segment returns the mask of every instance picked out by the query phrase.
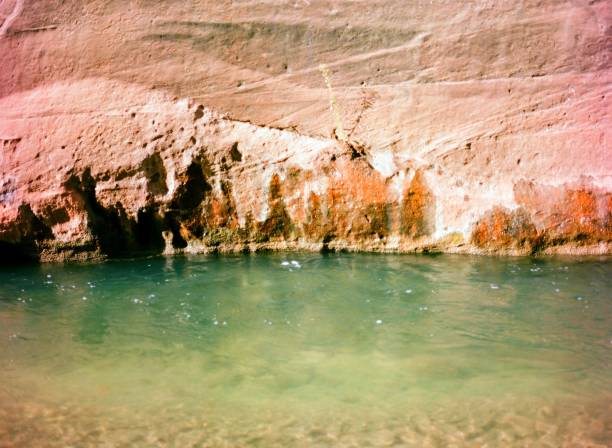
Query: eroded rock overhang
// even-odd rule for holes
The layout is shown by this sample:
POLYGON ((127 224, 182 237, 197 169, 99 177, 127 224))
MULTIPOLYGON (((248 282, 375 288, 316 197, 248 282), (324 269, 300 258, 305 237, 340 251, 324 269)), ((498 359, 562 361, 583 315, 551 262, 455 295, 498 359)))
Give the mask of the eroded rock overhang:
POLYGON ((60 260, 138 254, 276 249, 464 252, 520 254, 549 253, 610 253, 612 176, 609 35, 610 3, 557 1, 508 3, 430 2, 336 2, 331 10, 322 2, 244 2, 228 8, 220 2, 123 3, 119 2, 32 3, 9 0, 0 4, 0 236, 2 259, 60 260))

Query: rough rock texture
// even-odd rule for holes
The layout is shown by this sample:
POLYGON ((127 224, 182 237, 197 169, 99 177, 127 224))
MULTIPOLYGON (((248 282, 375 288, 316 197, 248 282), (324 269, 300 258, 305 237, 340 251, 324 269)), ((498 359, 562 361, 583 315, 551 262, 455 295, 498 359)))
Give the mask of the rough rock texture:
POLYGON ((5 262, 19 257, 52 260, 135 254, 278 249, 475 252, 480 253, 611 253, 612 231, 611 91, 612 87, 612 3, 604 0, 434 1, 404 0, 262 0, 227 1, 5 0, 0 5, 0 252, 5 262))

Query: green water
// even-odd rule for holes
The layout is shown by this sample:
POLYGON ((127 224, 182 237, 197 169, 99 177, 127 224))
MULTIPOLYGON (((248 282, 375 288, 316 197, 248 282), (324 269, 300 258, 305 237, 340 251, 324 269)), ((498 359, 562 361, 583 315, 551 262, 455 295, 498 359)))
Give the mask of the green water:
POLYGON ((608 446, 612 440, 612 265, 607 259, 551 260, 438 256, 275 254, 232 257, 155 258, 82 265, 56 265, 4 268, 0 271, 0 446, 120 446, 303 447, 318 446, 458 446, 608 446))

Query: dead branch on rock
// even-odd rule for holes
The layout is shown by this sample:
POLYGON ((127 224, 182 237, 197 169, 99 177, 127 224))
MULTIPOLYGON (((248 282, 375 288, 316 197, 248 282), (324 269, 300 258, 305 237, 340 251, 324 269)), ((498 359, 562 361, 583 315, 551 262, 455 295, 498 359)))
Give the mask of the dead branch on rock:
POLYGON ((24 0, 15 0, 15 4, 12 12, 9 14, 0 27, 0 38, 6 35, 8 30, 13 23, 19 16, 23 10, 24 0))
POLYGON ((361 95, 358 114, 354 122, 352 127, 348 133, 347 138, 350 140, 361 121, 366 111, 371 108, 374 104, 376 98, 375 93, 368 91, 366 87, 362 87, 361 91, 361 95))
POLYGON ((342 119, 342 114, 340 110, 339 106, 336 100, 331 82, 331 78, 329 70, 325 64, 320 64, 319 69, 323 77, 325 83, 328 89, 329 99, 330 105, 330 109, 334 115, 336 127, 334 131, 334 134, 337 139, 342 142, 347 142, 348 140, 343 126, 342 119))
POLYGON ((352 138, 355 131, 359 125, 366 111, 372 107, 376 99, 376 94, 367 90, 365 86, 362 87, 358 113, 348 134, 345 130, 343 124, 343 115, 335 96, 331 81, 330 73, 326 65, 320 64, 319 68, 328 90, 330 109, 333 114, 336 126, 332 129, 332 138, 339 142, 346 151, 352 160, 362 158, 373 168, 367 158, 369 146, 358 141, 352 138))

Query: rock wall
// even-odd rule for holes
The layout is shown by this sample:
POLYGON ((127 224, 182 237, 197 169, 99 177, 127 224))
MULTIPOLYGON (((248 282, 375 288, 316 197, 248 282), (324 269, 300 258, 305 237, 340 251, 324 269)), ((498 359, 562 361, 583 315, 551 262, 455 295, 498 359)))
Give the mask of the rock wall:
POLYGON ((518 0, 505 2, 437 0, 261 0, 227 1, 5 0, 0 5, 0 250, 3 261, 30 257, 45 261, 139 254, 274 249, 468 252, 473 253, 610 253, 612 232, 611 81, 612 4, 608 1, 518 0))

